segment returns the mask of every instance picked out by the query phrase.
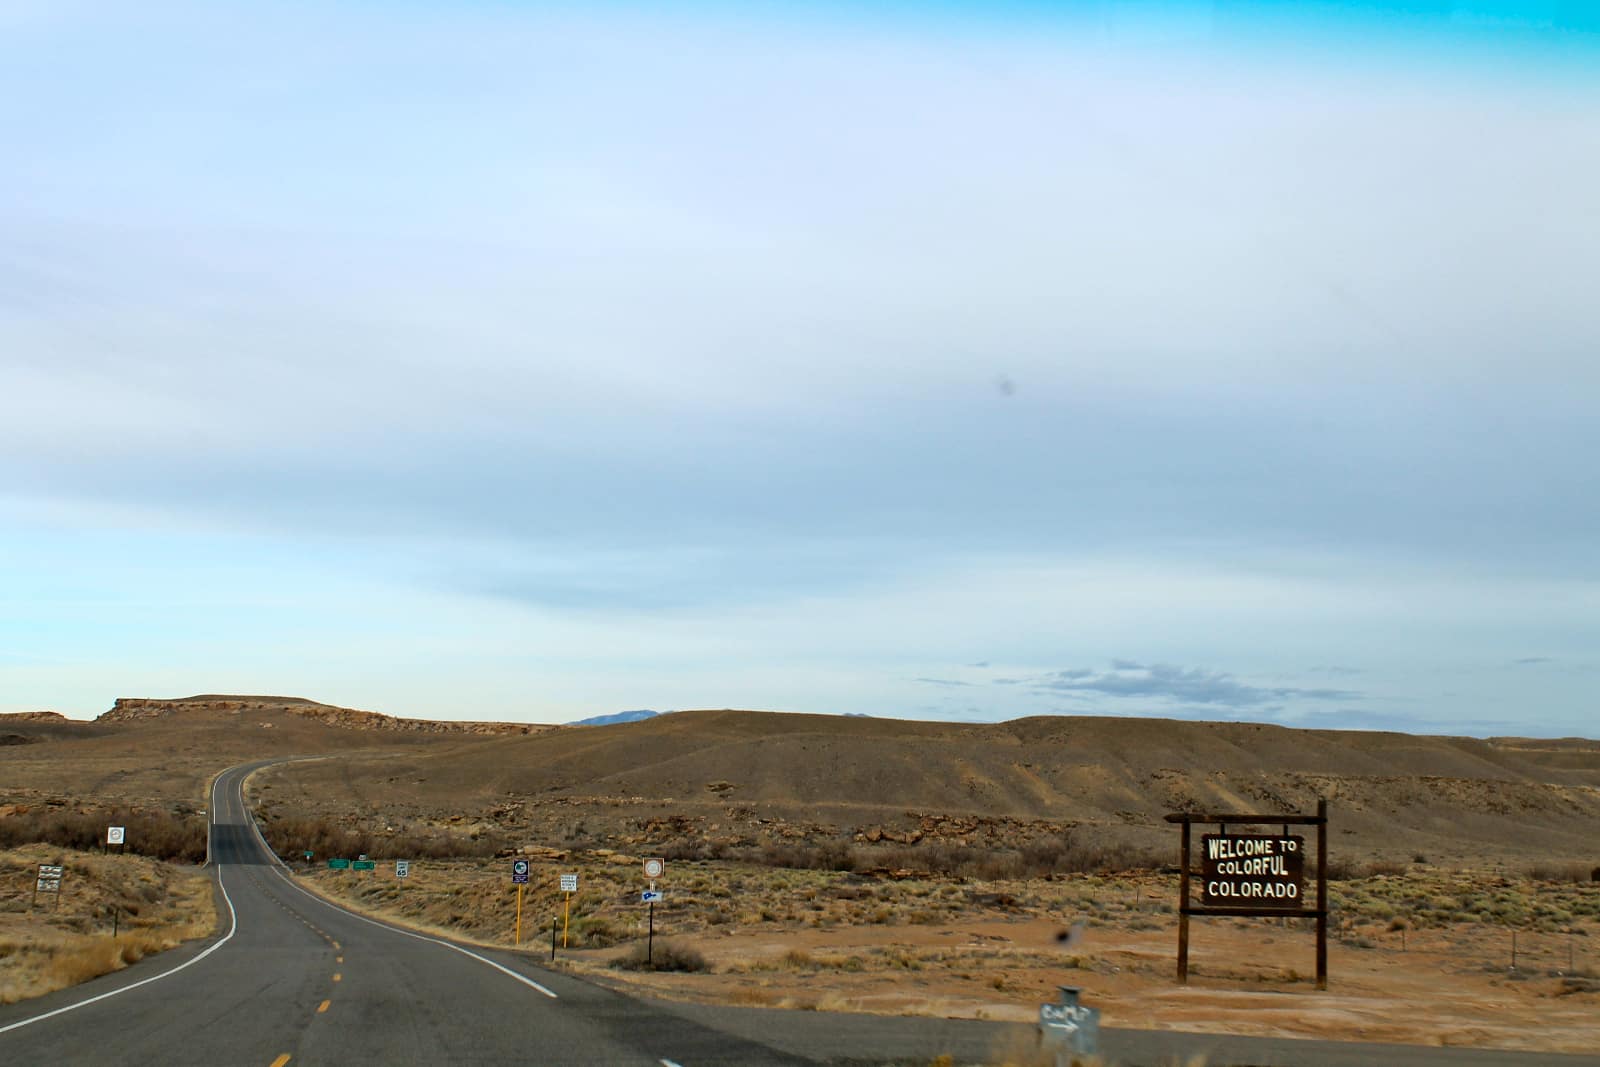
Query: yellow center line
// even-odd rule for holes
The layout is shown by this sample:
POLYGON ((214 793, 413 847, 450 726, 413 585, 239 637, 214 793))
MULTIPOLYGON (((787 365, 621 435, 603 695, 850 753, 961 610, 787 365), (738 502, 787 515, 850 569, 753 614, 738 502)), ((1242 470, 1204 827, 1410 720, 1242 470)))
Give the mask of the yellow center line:
POLYGON ((329 1008, 331 1001, 329 1000, 324 1000, 319 1006, 316 1013, 325 1013, 329 1008))
POLYGON ((273 1060, 270 1067, 282 1067, 290 1061, 291 1057, 289 1053, 283 1053, 273 1060))
POLYGON ((337 983, 341 981, 342 977, 340 973, 336 973, 332 976, 332 980, 337 983))
POLYGON ((344 962, 344 958, 342 955, 336 957, 336 963, 342 964, 344 962))

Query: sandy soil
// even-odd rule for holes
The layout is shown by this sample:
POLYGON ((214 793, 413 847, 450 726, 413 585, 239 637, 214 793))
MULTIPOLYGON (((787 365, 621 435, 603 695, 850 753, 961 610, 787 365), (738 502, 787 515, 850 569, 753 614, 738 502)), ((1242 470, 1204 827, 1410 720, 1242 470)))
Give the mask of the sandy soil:
MULTIPOLYGON (((702 951, 717 972, 709 975, 631 974, 606 969, 607 977, 666 997, 751 1004, 1032 1021, 1040 1003, 1055 999, 1056 985, 1078 985, 1085 1002, 1102 1009, 1102 1026, 1293 1037, 1584 1052, 1600 1047, 1600 984, 1582 983, 1590 992, 1565 992, 1561 976, 1493 969, 1442 934, 1408 942, 1407 950, 1330 945, 1330 984, 1324 993, 1307 977, 1288 981, 1288 974, 1314 972, 1312 933, 1277 929, 1260 920, 1196 929, 1190 983, 1181 987, 1174 979, 1175 931, 1093 930, 1086 934, 1075 958, 1052 948, 1060 924, 1034 918, 1021 922, 990 921, 944 927, 730 932, 726 937, 684 939, 702 951), (871 962, 860 972, 784 961, 797 951, 817 960, 857 957, 871 962)), ((593 973, 600 961, 584 958, 576 968, 593 973)))
MULTIPOLYGON (((829 900, 827 889, 860 891, 834 872, 767 871, 714 864, 679 865, 670 873, 701 885, 696 903, 663 884, 677 908, 657 911, 657 939, 700 951, 709 965, 708 973, 637 973, 611 967, 644 937, 644 914, 636 904, 597 906, 595 898, 626 899, 603 865, 572 863, 585 886, 573 930, 605 931, 610 944, 560 950, 557 966, 666 998, 796 1008, 1030 1021, 1061 984, 1079 986, 1106 1026, 1591 1053, 1600 1043, 1600 924, 1587 911, 1600 903, 1600 886, 1520 883, 1505 891, 1526 894, 1531 910, 1568 908, 1565 926, 1517 931, 1517 969, 1511 969, 1511 930, 1481 921, 1446 922, 1401 932, 1392 921, 1362 921, 1354 901, 1437 895, 1474 879, 1469 873, 1446 872, 1339 887, 1348 917, 1330 934, 1328 990, 1314 987, 1314 935, 1311 926, 1260 919, 1196 918, 1192 924, 1191 981, 1175 983, 1176 923, 1169 886, 1159 877, 1085 878, 1034 886, 889 883, 874 901, 829 900), (1004 906, 964 905, 911 923, 916 901, 959 890, 970 900, 999 896, 1004 906), (782 898, 813 894, 831 910, 808 921, 782 912, 782 898), (729 885, 740 885, 738 908, 720 914, 714 906, 729 885), (1082 920, 1081 931, 1067 946, 1056 938, 1082 920)), ((513 894, 499 865, 426 864, 404 888, 391 877, 360 880, 322 869, 302 873, 307 882, 368 910, 492 944, 510 943, 513 894)), ((537 889, 527 900, 524 949, 546 958, 559 895, 537 889)), ((535 871, 534 886, 553 881, 554 866, 535 871)))

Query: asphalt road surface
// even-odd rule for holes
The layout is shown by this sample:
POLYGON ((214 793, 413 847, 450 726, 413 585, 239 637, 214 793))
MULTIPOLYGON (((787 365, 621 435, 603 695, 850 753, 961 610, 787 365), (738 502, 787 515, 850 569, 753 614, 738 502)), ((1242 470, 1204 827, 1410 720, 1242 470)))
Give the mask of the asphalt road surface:
MULTIPOLYGON (((217 937, 157 956, 75 988, 0 1009, 0 1064, 211 1065, 274 1067, 345 1064, 596 1064, 650 1067, 687 1067, 828 1064, 924 1064, 944 1053, 963 1063, 988 1063, 993 1052, 1031 1034, 1032 1027, 981 1022, 676 1005, 633 998, 542 968, 533 956, 464 946, 383 925, 345 911, 300 888, 265 846, 245 810, 240 785, 254 764, 228 770, 216 780, 211 803, 211 857, 219 887, 222 921, 217 937)), ((1600 1065, 1600 1057, 1577 1057, 1110 1030, 1102 1034, 1102 1051, 1112 1063, 1155 1065, 1202 1054, 1208 1066, 1351 1067, 1531 1067, 1536 1064, 1600 1065)))

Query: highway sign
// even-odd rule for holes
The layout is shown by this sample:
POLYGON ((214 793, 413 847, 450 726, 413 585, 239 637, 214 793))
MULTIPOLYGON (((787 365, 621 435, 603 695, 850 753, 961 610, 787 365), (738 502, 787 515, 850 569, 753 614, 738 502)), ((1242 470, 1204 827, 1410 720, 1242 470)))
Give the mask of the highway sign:
POLYGON ((560 887, 561 891, 569 893, 577 891, 578 885, 578 878, 577 874, 563 874, 559 876, 560 887))
POLYGON ((304 850, 303 855, 305 860, 308 862, 312 860, 314 856, 313 850, 304 850))
POLYGON ((39 867, 39 877, 60 878, 64 873, 64 867, 60 865, 47 865, 41 864, 39 867))
POLYGON ((395 874, 397 878, 406 878, 409 874, 409 862, 405 860, 397 860, 395 864, 395 874))
POLYGON ((60 879, 53 879, 39 878, 36 882, 36 892, 48 892, 59 893, 60 889, 60 879))
POLYGON ((327 860, 328 867, 332 869, 348 869, 351 865, 351 860, 343 858, 336 858, 327 860))
POLYGON ((525 884, 529 881, 530 867, 529 861, 522 859, 515 859, 512 864, 512 884, 525 884))
POLYGON ((659 891, 653 890, 646 890, 641 893, 641 903, 651 903, 660 902, 664 895, 659 891))
POLYGON ((647 879, 653 880, 661 877, 664 870, 664 861, 658 858, 652 858, 644 861, 644 872, 647 879))
POLYGON ((121 845, 125 843, 125 827, 119 826, 109 826, 107 832, 107 844, 121 845))
POLYGON ((375 861, 367 860, 357 860, 352 865, 353 869, 358 870, 375 870, 375 861))

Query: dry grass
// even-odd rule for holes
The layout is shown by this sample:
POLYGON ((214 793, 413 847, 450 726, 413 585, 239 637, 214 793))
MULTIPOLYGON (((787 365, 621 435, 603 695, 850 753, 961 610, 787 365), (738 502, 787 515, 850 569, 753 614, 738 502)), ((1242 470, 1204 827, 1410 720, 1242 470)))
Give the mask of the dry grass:
POLYGON ((71 852, 36 844, 0 853, 0 1004, 28 999, 95 978, 214 930, 217 920, 209 878, 202 871, 135 856, 71 852), (56 863, 65 867, 60 903, 46 893, 33 903, 33 882, 39 863, 56 863), (113 914, 119 933, 113 937, 113 914))
POLYGON ((207 819, 192 807, 180 804, 168 809, 133 809, 126 807, 87 808, 71 809, 47 804, 11 814, 0 820, 0 849, 39 843, 88 852, 97 849, 104 842, 107 826, 125 826, 128 851, 175 862, 200 863, 206 859, 207 819))

